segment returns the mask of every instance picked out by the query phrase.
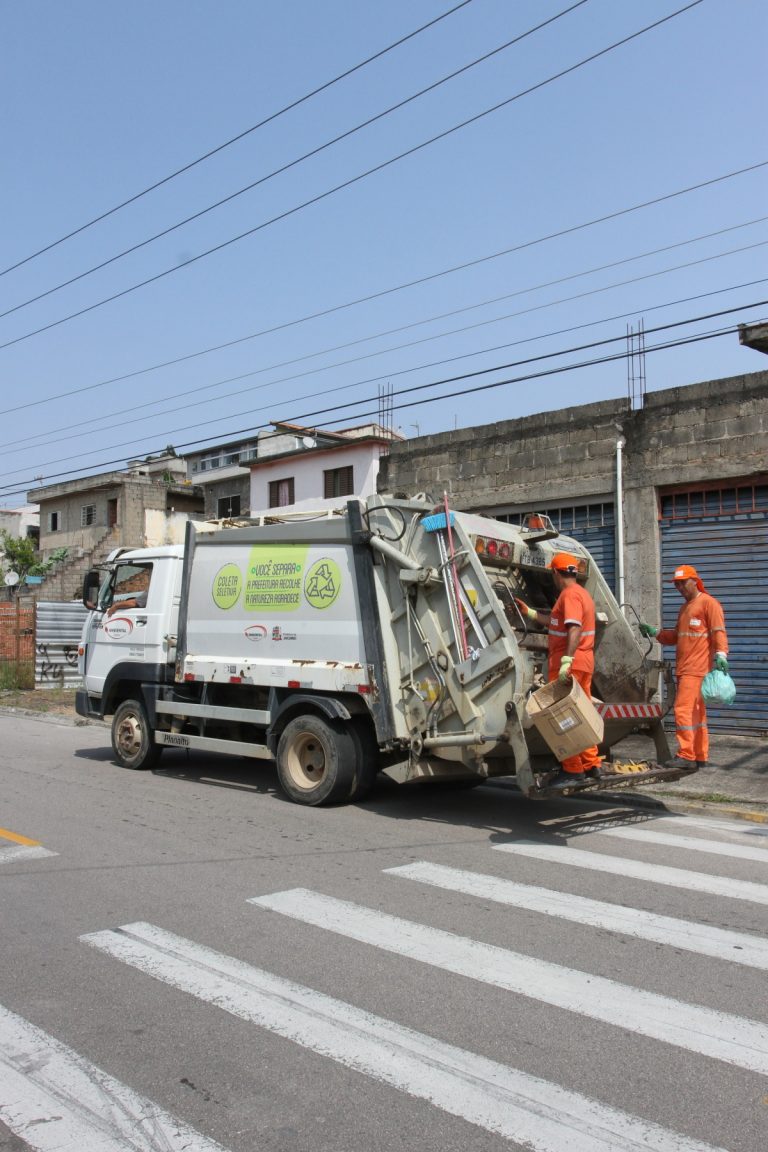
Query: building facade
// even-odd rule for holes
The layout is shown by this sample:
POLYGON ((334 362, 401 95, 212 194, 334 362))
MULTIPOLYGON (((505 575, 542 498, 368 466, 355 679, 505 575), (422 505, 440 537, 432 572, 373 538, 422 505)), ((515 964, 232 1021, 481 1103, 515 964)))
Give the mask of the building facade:
POLYGON ((335 432, 322 431, 279 422, 272 432, 260 434, 257 457, 251 464, 250 506, 254 515, 294 511, 326 509, 341 506, 349 496, 367 496, 376 492, 380 466, 391 445, 402 438, 378 425, 367 425, 335 432))

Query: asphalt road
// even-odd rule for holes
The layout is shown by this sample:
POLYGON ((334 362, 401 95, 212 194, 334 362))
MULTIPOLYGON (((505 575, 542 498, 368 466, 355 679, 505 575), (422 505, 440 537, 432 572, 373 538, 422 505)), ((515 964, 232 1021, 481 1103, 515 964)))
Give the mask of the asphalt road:
POLYGON ((532 1147, 551 1152, 619 1152, 623 1150, 765 1152, 768 1137, 768 828, 669 815, 592 801, 528 802, 498 783, 468 791, 404 790, 384 782, 363 806, 313 810, 283 800, 271 765, 167 750, 156 772, 134 774, 112 764, 106 729, 0 714, 0 1148, 110 1152, 115 1149, 257 1152, 370 1152, 414 1147, 423 1152, 483 1152, 532 1147))

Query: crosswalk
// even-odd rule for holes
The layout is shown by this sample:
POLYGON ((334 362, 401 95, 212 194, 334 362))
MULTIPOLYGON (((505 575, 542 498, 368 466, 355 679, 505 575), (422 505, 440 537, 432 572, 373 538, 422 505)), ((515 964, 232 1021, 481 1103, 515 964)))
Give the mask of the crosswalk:
POLYGON ((222 1152, 221 1146, 205 1138, 58 1041, 12 1012, 0 1007, 0 1117, 9 1129, 39 1152, 160 1152, 222 1152))
MULTIPOLYGON (((408 917, 312 888, 291 888, 251 897, 242 912, 252 918, 254 948, 262 936, 279 939, 282 923, 320 933, 435 971, 434 995, 440 997, 440 978, 465 980, 469 990, 484 984, 507 996, 572 1015, 588 1027, 606 1028, 708 1062, 707 1093, 717 1093, 718 1068, 768 1075, 768 1021, 712 1008, 693 986, 681 1000, 644 986, 642 963, 628 966, 634 977, 626 982, 589 971, 436 927, 413 916, 413 907, 427 909, 455 895, 494 906, 513 931, 517 914, 535 914, 551 925, 574 923, 628 947, 649 943, 672 954, 704 956, 739 970, 768 970, 768 944, 762 907, 768 904, 768 843, 743 842, 745 831, 736 824, 656 820, 643 825, 595 827, 566 841, 567 831, 545 840, 511 840, 487 847, 487 870, 454 867, 428 859, 413 859, 381 871, 388 898, 396 906, 407 893, 408 917), (583 876, 586 870, 644 882, 647 894, 676 888, 684 911, 690 891, 753 906, 755 930, 739 931, 619 903, 607 884, 603 901, 558 888, 558 878, 583 876), (749 860, 754 879, 748 881, 678 866, 690 859, 700 866, 708 860, 737 869, 749 860), (537 883, 522 883, 515 876, 516 861, 538 861, 537 883), (648 857, 663 851, 665 864, 615 854, 611 846, 648 857)), ((725 1152, 696 1129, 695 1108, 684 1114, 691 1131, 675 1131, 658 1123, 651 1109, 643 1116, 622 1110, 598 1091, 589 1095, 447 1041, 166 929, 163 925, 137 921, 82 934, 81 943, 114 962, 321 1057, 527 1150, 546 1152, 725 1152)), ((30 1054, 43 1044, 42 1034, 4 1010, 0 1012, 0 1119, 41 1152, 70 1146, 63 1141, 47 1143, 49 1129, 29 1124, 29 1113, 45 1109, 45 1090, 63 1116, 69 1099, 85 1101, 71 1123, 94 1122, 88 1143, 71 1138, 71 1146, 98 1152, 124 1147, 142 1152, 211 1151, 221 1147, 179 1122, 47 1037, 68 1083, 92 1082, 94 1090, 52 1088, 36 1071, 28 1100, 22 1083, 25 1067, 38 1067, 30 1054), (98 1119, 105 1098, 112 1098, 107 1116, 117 1112, 151 1118, 139 1129, 143 1143, 119 1143, 120 1134, 98 1119), (9 1082, 13 1088, 13 1108, 4 1106, 9 1082)))

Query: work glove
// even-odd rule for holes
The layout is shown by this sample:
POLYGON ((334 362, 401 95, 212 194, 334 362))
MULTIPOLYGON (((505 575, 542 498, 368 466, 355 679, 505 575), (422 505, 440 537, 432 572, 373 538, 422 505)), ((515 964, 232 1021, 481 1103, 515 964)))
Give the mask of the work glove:
POLYGON ((574 657, 565 655, 561 657, 561 661, 558 677, 561 682, 566 682, 571 676, 571 667, 574 657))
POLYGON ((534 620, 536 619, 537 615, 536 610, 530 607, 523 601, 515 596, 516 603, 522 615, 534 620))
POLYGON ((658 626, 653 625, 641 622, 639 625, 639 631, 641 635, 647 638, 652 638, 656 636, 660 630, 658 626))
POLYGON ((728 673, 729 667, 727 657, 722 653, 716 653, 714 663, 715 669, 724 673, 728 673))

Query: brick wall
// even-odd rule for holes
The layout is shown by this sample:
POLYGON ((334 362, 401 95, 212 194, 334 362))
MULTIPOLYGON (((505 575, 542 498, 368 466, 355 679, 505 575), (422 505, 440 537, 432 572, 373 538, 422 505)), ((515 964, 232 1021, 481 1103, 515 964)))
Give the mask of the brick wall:
POLYGON ((34 626, 35 606, 20 606, 18 612, 14 604, 0 604, 0 661, 15 661, 17 654, 20 661, 34 661, 35 647, 34 626), (21 634, 18 640, 18 651, 16 647, 16 634, 17 626, 21 634))

